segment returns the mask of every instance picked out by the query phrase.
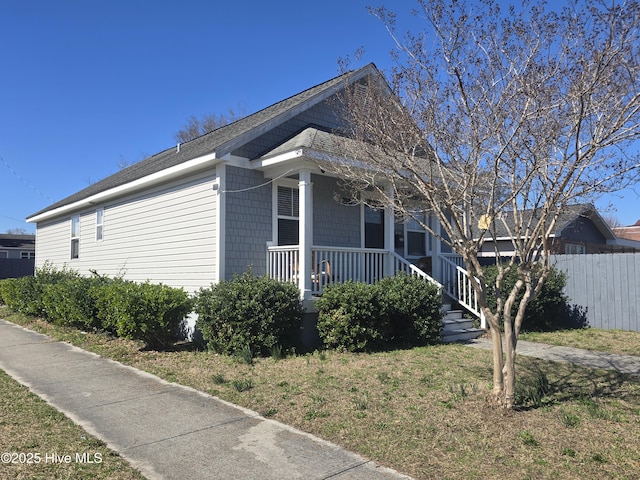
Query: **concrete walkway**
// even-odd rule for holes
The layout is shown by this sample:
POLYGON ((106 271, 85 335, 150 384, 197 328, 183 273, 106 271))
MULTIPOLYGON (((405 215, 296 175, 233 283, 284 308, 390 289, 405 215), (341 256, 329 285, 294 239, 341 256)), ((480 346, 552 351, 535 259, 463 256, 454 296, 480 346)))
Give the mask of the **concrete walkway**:
POLYGON ((316 437, 192 389, 167 382, 149 374, 107 359, 0 319, 0 368, 117 452, 150 479, 329 479, 351 479, 374 480, 408 478, 316 437))
MULTIPOLYGON (((517 355, 529 356, 551 361, 573 363, 592 368, 598 368, 612 370, 626 374, 640 375, 640 357, 634 356, 612 354, 574 348, 558 346, 526 341, 518 341, 517 348, 517 355)), ((491 350, 492 346, 491 340, 487 338, 480 338, 464 343, 471 347, 486 349, 491 350)))

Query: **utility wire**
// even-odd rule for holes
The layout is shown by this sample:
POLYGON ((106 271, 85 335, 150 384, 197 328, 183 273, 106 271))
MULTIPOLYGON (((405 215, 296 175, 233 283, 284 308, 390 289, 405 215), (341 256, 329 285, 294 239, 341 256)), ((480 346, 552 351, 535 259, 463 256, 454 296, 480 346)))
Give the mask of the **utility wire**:
POLYGON ((25 179, 13 169, 9 163, 2 157, 0 155, 0 160, 7 168, 12 174, 28 187, 35 192, 52 203, 55 201, 42 192, 25 179))

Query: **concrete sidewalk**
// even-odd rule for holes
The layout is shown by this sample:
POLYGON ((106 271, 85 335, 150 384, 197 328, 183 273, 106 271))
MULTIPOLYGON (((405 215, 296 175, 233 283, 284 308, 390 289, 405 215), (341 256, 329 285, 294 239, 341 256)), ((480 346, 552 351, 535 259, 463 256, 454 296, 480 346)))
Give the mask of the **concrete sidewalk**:
POLYGON ((104 358, 0 319, 0 368, 117 452, 150 479, 328 479, 390 479, 409 478, 320 439, 193 389, 164 381, 152 375, 104 358))
MULTIPOLYGON (((517 355, 529 356, 551 361, 572 363, 591 368, 598 368, 612 370, 625 374, 640 375, 640 357, 614 354, 598 352, 568 347, 556 346, 534 342, 522 341, 518 341, 517 348, 517 355)), ((480 338, 464 343, 471 347, 486 349, 491 350, 492 346, 491 340, 487 338, 480 338)))

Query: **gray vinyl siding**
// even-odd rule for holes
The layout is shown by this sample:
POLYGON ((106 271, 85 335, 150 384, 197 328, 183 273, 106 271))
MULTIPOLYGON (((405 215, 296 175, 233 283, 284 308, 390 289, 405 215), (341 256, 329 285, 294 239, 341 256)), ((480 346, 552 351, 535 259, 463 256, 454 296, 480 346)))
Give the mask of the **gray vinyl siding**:
POLYGON ((319 246, 329 246, 359 248, 361 243, 361 205, 350 206, 343 203, 341 199, 350 196, 340 186, 334 178, 317 175, 312 175, 313 189, 313 244, 319 246))
POLYGON ((226 257, 225 276, 228 280, 233 277, 234 273, 244 273, 250 265, 255 275, 266 275, 267 249, 267 243, 272 240, 272 185, 267 183, 262 172, 229 166, 226 169, 226 191, 225 195, 226 207, 226 257))
POLYGON ((193 292, 214 282, 216 267, 216 194, 211 188, 216 176, 209 173, 177 181, 151 190, 143 194, 130 196, 116 202, 97 206, 93 209, 80 212, 80 242, 78 259, 70 260, 70 235, 71 215, 51 223, 38 225, 36 255, 38 267, 47 261, 60 268, 65 265, 86 275, 92 270, 111 276, 122 275, 127 279, 140 282, 148 280, 154 283, 163 283, 193 292), (96 242, 96 208, 104 207, 103 240, 96 242))

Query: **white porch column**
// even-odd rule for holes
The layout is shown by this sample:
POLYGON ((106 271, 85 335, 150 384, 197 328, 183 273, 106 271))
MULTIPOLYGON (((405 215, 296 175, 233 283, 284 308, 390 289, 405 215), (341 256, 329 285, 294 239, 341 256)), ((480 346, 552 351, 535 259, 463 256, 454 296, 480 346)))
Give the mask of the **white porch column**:
POLYGON ((298 281, 302 299, 307 300, 311 298, 312 278, 312 261, 311 250, 313 234, 312 192, 311 183, 311 172, 308 170, 302 170, 299 174, 299 247, 299 277, 298 281))
MULTIPOLYGON (((393 206, 389 206, 385 208, 384 217, 384 247, 387 252, 395 252, 395 218, 393 206)), ((392 276, 395 274, 394 267, 394 256, 387 253, 385 269, 385 276, 392 276)), ((393 198, 393 188, 390 184, 385 187, 386 194, 389 198, 393 198)))
MULTIPOLYGON (((432 277, 443 284, 440 259, 441 251, 441 241, 437 236, 432 236, 432 248, 431 252, 432 258, 432 277)), ((438 234, 440 234, 441 230, 440 224, 435 215, 430 215, 430 220, 429 218, 431 228, 438 234)))

